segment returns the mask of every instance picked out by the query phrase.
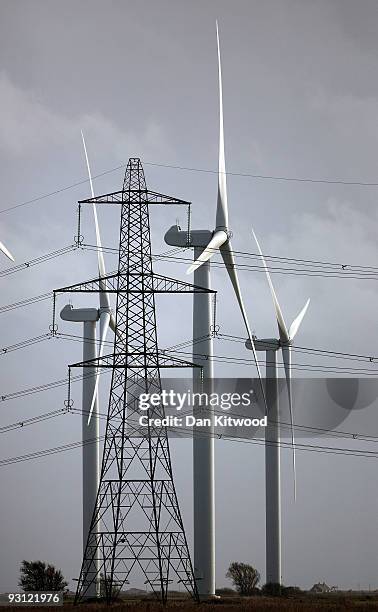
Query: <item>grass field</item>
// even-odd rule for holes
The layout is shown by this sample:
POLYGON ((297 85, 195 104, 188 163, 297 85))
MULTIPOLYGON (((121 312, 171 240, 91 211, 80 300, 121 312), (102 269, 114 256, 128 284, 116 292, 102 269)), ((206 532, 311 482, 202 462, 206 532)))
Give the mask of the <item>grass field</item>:
MULTIPOLYGON (((275 611, 281 610, 290 612, 299 611, 329 611, 338 610, 367 611, 378 610, 378 594, 346 594, 334 593, 336 594, 318 595, 304 594, 296 597, 284 598, 253 597, 247 598, 236 597, 204 602, 197 604, 187 600, 171 601, 165 606, 153 601, 139 600, 126 600, 115 603, 110 606, 100 603, 83 604, 74 607, 71 602, 64 604, 64 612, 72 612, 76 610, 80 612, 97 612, 109 610, 113 612, 209 612, 236 612, 275 611)), ((62 608, 46 606, 44 607, 33 607, 34 610, 42 610, 50 612, 57 612, 62 608)))

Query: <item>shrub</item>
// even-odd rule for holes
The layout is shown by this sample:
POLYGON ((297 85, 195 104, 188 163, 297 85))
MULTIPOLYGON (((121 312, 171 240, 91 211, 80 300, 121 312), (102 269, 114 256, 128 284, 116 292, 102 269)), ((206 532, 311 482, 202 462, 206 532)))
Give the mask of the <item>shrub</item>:
POLYGON ((54 566, 41 561, 29 561, 23 560, 21 564, 19 586, 25 591, 65 591, 68 584, 64 579, 61 570, 57 570, 54 566))
POLYGON ((226 574, 226 577, 232 580, 239 594, 244 595, 252 595, 256 593, 258 583, 260 579, 260 575, 258 571, 250 565, 238 562, 232 562, 226 574))

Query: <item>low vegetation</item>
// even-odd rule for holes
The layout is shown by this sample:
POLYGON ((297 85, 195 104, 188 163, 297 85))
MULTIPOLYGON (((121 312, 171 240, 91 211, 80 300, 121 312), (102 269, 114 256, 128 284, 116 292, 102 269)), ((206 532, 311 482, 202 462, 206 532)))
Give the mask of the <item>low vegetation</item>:
MULTIPOLYGON (((266 584, 259 587, 260 573, 252 566, 244 563, 232 562, 225 576, 232 581, 234 588, 226 587, 217 589, 217 598, 196 604, 184 592, 170 591, 168 604, 164 606, 155 600, 150 592, 138 589, 130 589, 124 592, 117 591, 113 594, 118 596, 110 608, 112 612, 164 612, 171 610, 175 612, 247 612, 269 611, 274 612, 281 610, 289 612, 331 611, 348 610, 369 612, 378 609, 378 591, 370 593, 336 591, 331 589, 321 592, 314 588, 309 591, 302 591, 297 587, 288 587, 278 584, 266 584)), ((51 565, 41 561, 22 561, 19 586, 25 591, 38 590, 61 590, 66 591, 64 608, 72 608, 72 612, 108 612, 109 608, 104 601, 82 604, 78 607, 73 607, 73 593, 67 593, 67 584, 60 570, 51 565)), ((45 606, 34 610, 56 612, 56 607, 45 606)), ((0 596, 1 604, 6 608, 6 600, 0 596)), ((103 579, 101 585, 103 592, 105 587, 103 579)))
MULTIPOLYGON (((259 596, 226 598, 197 604, 189 600, 183 600, 168 601, 166 607, 156 602, 141 600, 126 600, 112 604, 110 608, 103 603, 83 604, 78 607, 71 602, 65 604, 64 609, 71 608, 70 612, 106 612, 110 610, 114 612, 238 612, 276 612, 280 611, 293 612, 320 612, 324 611, 334 612, 342 610, 371 612, 369 611, 378 610, 378 595, 370 594, 344 595, 340 594, 312 595, 305 593, 298 597, 288 597, 284 598, 259 596)), ((36 610, 56 612, 56 608, 43 607, 36 610)))
POLYGON ((62 572, 53 566, 42 561, 29 561, 23 560, 21 564, 19 585, 24 592, 37 591, 65 591, 68 584, 64 579, 62 572))
POLYGON ((231 579, 237 591, 241 595, 252 595, 256 593, 257 587, 260 580, 260 574, 255 568, 247 564, 239 562, 232 562, 226 574, 227 578, 231 579))

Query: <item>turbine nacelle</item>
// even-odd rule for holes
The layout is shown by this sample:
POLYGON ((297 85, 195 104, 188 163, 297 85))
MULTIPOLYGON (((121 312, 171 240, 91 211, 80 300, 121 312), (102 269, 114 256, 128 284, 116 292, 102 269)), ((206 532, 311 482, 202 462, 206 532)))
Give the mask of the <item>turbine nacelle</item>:
POLYGON ((169 245, 183 247, 205 248, 208 244, 212 237, 213 233, 208 230, 190 230, 189 242, 188 239, 188 231, 182 230, 177 224, 170 227, 165 234, 164 241, 169 245))
MULTIPOLYGON (((274 339, 275 338, 259 339, 254 336, 253 340, 256 351, 264 352, 271 351, 278 351, 281 346, 280 340, 274 339)), ((252 350, 252 346, 249 338, 245 341, 245 345, 248 350, 252 350)))
POLYGON ((64 320, 74 322, 98 321, 100 317, 99 309, 91 308, 75 308, 70 304, 68 304, 61 309, 60 316, 63 321, 64 320))
MULTIPOLYGON (((308 307, 310 300, 308 299, 304 307, 296 318, 293 322, 289 329, 288 333, 288 337, 282 335, 279 339, 267 339, 261 340, 254 336, 253 335, 253 339, 256 350, 260 351, 277 350, 287 347, 291 347, 293 343, 294 338, 299 329, 301 323, 308 307), (296 321, 300 318, 299 322, 296 321)), ((245 345, 248 350, 252 350, 251 346, 251 342, 249 338, 245 341, 245 345)))

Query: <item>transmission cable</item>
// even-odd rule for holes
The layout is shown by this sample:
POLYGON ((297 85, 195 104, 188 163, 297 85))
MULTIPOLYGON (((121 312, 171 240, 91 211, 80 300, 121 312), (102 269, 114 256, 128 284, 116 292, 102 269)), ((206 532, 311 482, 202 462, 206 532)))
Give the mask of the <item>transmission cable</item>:
MULTIPOLYGON (((372 376, 376 377, 378 373, 377 369, 364 368, 340 367, 332 365, 329 366, 325 365, 302 363, 291 363, 292 370, 299 371, 320 372, 324 373, 345 374, 354 374, 358 373, 364 376, 372 376)), ((253 365, 256 361, 250 359, 225 355, 215 355, 211 356, 204 354, 195 354, 185 351, 170 350, 169 352, 182 355, 191 355, 200 359, 218 363, 226 363, 244 365, 253 365)), ((266 361, 265 359, 258 359, 259 365, 265 365, 266 361)), ((276 364, 279 369, 284 369, 284 365, 280 362, 276 364)))
MULTIPOLYGON (((14 303, 5 305, 0 307, 0 314, 7 312, 30 305, 36 303, 49 299, 53 299, 54 290, 50 292, 24 299, 14 303)), ((182 249, 178 248, 171 249, 161 254, 154 255, 153 258, 156 260, 163 257, 182 249)), ((4 272, 12 273, 11 271, 17 272, 23 269, 26 264, 20 264, 20 266, 12 267, 4 272)), ((117 274, 116 270, 107 275, 117 274)), ((78 247, 72 247, 72 250, 76 249, 78 247)), ((97 280, 97 276, 96 278, 91 280, 97 280)))
MULTIPOLYGON (((295 268, 283 268, 266 265, 268 270, 272 274, 276 274, 314 278, 318 278, 362 280, 378 280, 378 272, 368 272, 349 271, 345 269, 339 272, 331 270, 327 272, 324 270, 315 270, 295 268)), ((263 264, 259 265, 245 264, 235 263, 234 268, 241 271, 254 272, 261 272, 266 273, 266 269, 263 264)), ((185 264, 193 262, 191 258, 180 257, 176 255, 172 256, 161 257, 162 260, 180 264, 185 264)), ((213 268, 223 269, 227 266, 223 262, 213 259, 211 264, 213 268)))
MULTIPOLYGON (((365 187, 378 187, 378 182, 368 181, 337 179, 328 179, 322 178, 318 179, 310 177, 296 177, 280 175, 268 175, 256 174, 245 172, 234 172, 228 171, 224 173, 229 176, 249 178, 257 180, 316 184, 337 185, 365 187)), ((50 192, 0 210, 0 214, 10 211, 32 204, 90 182, 88 178, 85 178, 50 192)), ((144 161, 142 165, 176 170, 218 175, 219 171, 214 169, 197 168, 178 165, 166 164, 144 161)), ((127 164, 124 163, 92 176, 93 180, 122 169, 126 168, 127 164)))
MULTIPOLYGON (((0 460, 0 467, 31 460, 64 452, 91 444, 105 439, 104 435, 84 441, 77 441, 60 446, 33 452, 27 454, 0 460)), ((297 443, 296 450, 301 451, 313 452, 317 453, 378 459, 378 451, 371 451, 355 449, 322 446, 297 443)), ((237 443, 254 444, 264 447, 266 443, 265 439, 259 438, 247 440, 225 435, 208 434, 201 431, 201 436, 209 438, 214 438, 237 443)), ((286 442, 282 441, 277 445, 283 449, 291 449, 291 442, 286 442)), ((170 429, 174 429, 183 429, 174 427, 170 429)), ((276 441, 273 445, 277 446, 276 441)))
MULTIPOLYGON (((66 407, 52 411, 26 419, 19 420, 6 426, 0 427, 0 433, 5 433, 13 430, 22 428, 69 413, 88 415, 89 411, 82 410, 84 409, 72 407, 66 407)), ((312 426, 301 425, 295 422, 295 429, 300 431, 303 435, 303 432, 321 434, 325 434, 329 438, 342 438, 353 439, 371 443, 378 443, 378 437, 357 432, 350 432, 343 430, 328 429, 312 426)), ((282 428, 291 429, 292 423, 286 422, 281 420, 276 422, 270 421, 271 424, 277 424, 282 428)), ((102 420, 107 420, 109 414, 96 411, 92 414, 102 420)), ((192 414, 191 408, 180 411, 180 416, 184 416, 192 414)), ((213 408, 214 415, 228 415, 222 410, 213 408)), ((245 415, 232 412, 232 417, 245 417, 245 415)), ((215 434, 215 437, 219 438, 219 434, 215 434)), ((120 419, 122 417, 114 417, 120 419)))
POLYGON ((24 299, 20 301, 11 304, 5 305, 0 307, 0 314, 14 310, 20 308, 33 304, 50 299, 52 299, 53 295, 52 292, 42 294, 24 299))
POLYGON ((80 247, 73 245, 69 245, 58 250, 36 257, 38 258, 33 259, 0 271, 0 277, 4 277, 40 264, 50 260, 61 256, 76 250, 80 247))
MULTIPOLYGON (((315 268, 324 268, 333 267, 340 270, 344 270, 354 272, 366 271, 366 273, 378 273, 378 267, 370 266, 366 266, 343 263, 301 259, 297 258, 277 256, 263 254, 265 260, 271 260, 281 263, 292 262, 300 264, 304 266, 311 266, 315 268)), ((91 244, 83 243, 80 247, 85 250, 101 251, 114 255, 118 254, 118 249, 114 247, 110 247, 102 246, 101 248, 91 244)), ((233 254, 239 259, 256 259, 261 262, 261 254, 243 251, 232 250, 233 254)), ((183 251, 192 248, 190 244, 183 247, 177 247, 177 252, 183 251)), ((215 254, 219 254, 219 249, 213 249, 215 254)))
MULTIPOLYGON (((364 360, 368 361, 372 363, 378 360, 377 356, 370 355, 366 355, 351 353, 346 353, 327 349, 323 349, 308 347, 303 347, 293 344, 291 348, 295 351, 305 351, 317 353, 325 353, 324 357, 325 356, 333 357, 338 358, 354 358, 357 360, 364 360)), ((223 340, 245 344, 246 339, 241 336, 237 336, 218 332, 215 337, 223 340)))

